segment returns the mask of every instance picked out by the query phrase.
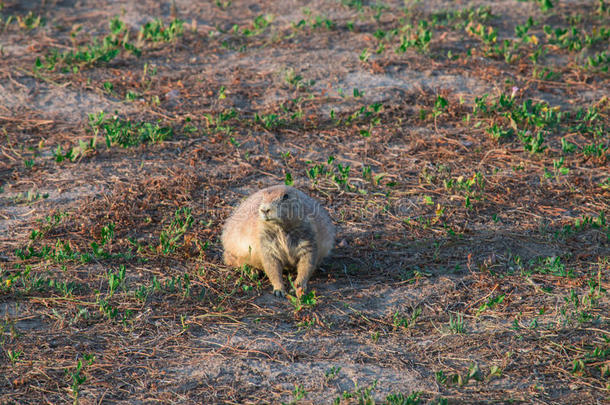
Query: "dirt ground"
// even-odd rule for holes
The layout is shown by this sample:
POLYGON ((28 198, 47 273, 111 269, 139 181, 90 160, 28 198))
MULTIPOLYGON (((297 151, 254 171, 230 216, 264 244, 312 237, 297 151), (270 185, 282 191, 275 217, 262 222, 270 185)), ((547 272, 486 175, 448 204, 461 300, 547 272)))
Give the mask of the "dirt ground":
POLYGON ((218 0, 214 2, 12 1, 0 1, 0 403, 214 403, 359 404, 536 403, 601 404, 610 402, 610 99, 610 6, 607 1, 290 1, 266 2, 218 0), (262 271, 224 266, 219 238, 223 222, 240 201, 255 190, 277 183, 293 184, 322 202, 338 227, 337 247, 309 282, 310 292, 303 297, 275 298, 262 271))

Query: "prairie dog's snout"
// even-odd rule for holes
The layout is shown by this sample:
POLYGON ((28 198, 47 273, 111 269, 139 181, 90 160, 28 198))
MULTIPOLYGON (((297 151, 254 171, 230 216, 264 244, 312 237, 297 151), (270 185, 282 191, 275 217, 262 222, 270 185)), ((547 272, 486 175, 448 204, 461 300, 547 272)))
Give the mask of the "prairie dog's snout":
POLYGON ((261 204, 259 210, 261 217, 261 219, 266 220, 268 220, 271 212, 271 208, 270 204, 261 204))
POLYGON ((259 209, 260 216, 262 220, 267 221, 277 220, 282 221, 286 221, 298 218, 299 206, 298 201, 293 201, 287 191, 285 193, 268 202, 262 202, 259 209))
POLYGON ((280 218, 279 212, 280 210, 276 201, 272 201, 265 203, 261 203, 259 210, 260 216, 263 221, 268 221, 278 219, 280 218))

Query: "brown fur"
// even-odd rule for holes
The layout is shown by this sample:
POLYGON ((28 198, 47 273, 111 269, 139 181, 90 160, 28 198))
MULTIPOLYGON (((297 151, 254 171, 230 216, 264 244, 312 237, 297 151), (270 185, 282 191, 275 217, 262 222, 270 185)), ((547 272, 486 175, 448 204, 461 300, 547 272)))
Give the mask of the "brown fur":
POLYGON ((295 286, 298 295, 306 290, 308 281, 315 269, 330 252, 334 243, 335 229, 329 216, 319 203, 299 190, 288 186, 278 185, 263 189, 255 193, 242 202, 225 224, 221 238, 224 249, 224 257, 226 264, 237 267, 246 264, 264 270, 273 285, 274 294, 280 296, 285 294, 285 288, 282 277, 282 269, 287 268, 297 268, 297 275, 295 286))

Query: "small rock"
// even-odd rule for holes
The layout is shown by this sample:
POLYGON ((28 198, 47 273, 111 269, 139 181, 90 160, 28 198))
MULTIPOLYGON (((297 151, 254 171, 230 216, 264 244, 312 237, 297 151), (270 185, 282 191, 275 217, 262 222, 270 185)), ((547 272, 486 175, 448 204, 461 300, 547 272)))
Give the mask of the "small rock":
POLYGON ((172 90, 165 94, 165 99, 173 101, 179 98, 180 96, 180 91, 175 89, 172 90))

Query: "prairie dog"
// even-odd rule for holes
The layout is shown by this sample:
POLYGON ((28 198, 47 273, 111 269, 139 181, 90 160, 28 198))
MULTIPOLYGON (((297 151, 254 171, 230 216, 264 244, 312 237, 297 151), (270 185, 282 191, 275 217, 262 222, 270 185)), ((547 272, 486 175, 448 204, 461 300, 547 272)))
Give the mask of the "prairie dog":
POLYGON ((227 265, 238 267, 245 264, 264 270, 272 285, 274 295, 280 297, 285 295, 286 291, 282 276, 283 268, 296 268, 297 272, 295 287, 298 296, 307 289, 307 282, 318 265, 330 252, 334 244, 335 228, 326 210, 315 200, 293 187, 282 185, 277 185, 257 191, 241 203, 224 225, 221 238, 224 249, 224 260, 227 265))

